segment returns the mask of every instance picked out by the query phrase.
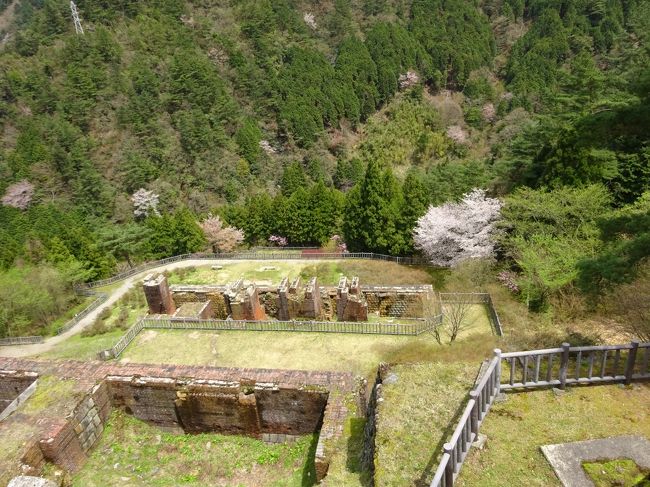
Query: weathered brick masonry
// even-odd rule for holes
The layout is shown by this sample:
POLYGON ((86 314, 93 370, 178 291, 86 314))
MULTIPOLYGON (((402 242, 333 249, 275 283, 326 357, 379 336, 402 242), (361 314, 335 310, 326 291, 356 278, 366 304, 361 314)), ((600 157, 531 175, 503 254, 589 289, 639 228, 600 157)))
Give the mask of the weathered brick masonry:
POLYGON ((15 372, 5 385, 2 379, 12 375, 2 371, 30 372, 32 382, 35 374, 77 379, 88 387, 88 392, 68 415, 46 423, 33 443, 28 444, 22 455, 22 462, 38 471, 47 460, 71 471, 77 470, 84 462, 90 449, 100 437, 112 407, 120 408, 138 418, 164 428, 186 433, 215 432, 265 438, 308 434, 318 430, 322 422, 327 433, 321 440, 316 462, 319 475, 326 473, 329 462, 327 446, 330 440, 340 435, 347 412, 340 399, 341 395, 355 392, 355 381, 351 374, 344 373, 165 365, 111 364, 105 362, 41 361, 0 358, 0 390, 11 392, 22 386, 15 372), (337 396, 336 405, 327 406, 332 391, 337 396))
POLYGON ((0 370, 0 412, 1 412, 37 378, 37 374, 30 372, 11 370, 0 370))
POLYGON ((145 289, 150 309, 157 309, 168 294, 173 301, 173 310, 187 303, 208 303, 212 306, 200 313, 196 312, 194 317, 224 319, 229 316, 236 320, 259 320, 268 318, 282 320, 304 319, 350 321, 358 322, 367 321, 369 313, 398 318, 422 318, 432 312, 431 305, 437 302, 432 287, 428 285, 400 286, 362 286, 357 276, 350 279, 342 276, 337 286, 320 286, 314 277, 303 286, 299 277, 290 282, 286 277, 276 286, 246 284, 242 278, 227 285, 177 285, 167 286, 166 280, 145 289))

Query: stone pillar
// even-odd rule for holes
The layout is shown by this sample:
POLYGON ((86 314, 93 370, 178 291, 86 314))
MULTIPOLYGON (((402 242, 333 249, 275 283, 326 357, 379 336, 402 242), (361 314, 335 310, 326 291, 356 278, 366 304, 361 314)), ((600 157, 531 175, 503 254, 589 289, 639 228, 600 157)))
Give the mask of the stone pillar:
POLYGON ((343 321, 344 314, 348 299, 348 291, 347 278, 343 275, 339 280, 337 288, 337 295, 336 299, 337 309, 337 318, 339 321, 343 321))
POLYGON ((230 313, 233 320, 262 320, 266 319, 264 309, 259 300, 259 296, 255 285, 251 284, 247 288, 241 289, 233 295, 231 291, 229 298, 230 313))
POLYGON ((287 298, 288 288, 288 278, 284 277, 280 283, 278 289, 278 320, 284 321, 290 319, 289 313, 288 296, 287 298))
POLYGON ((353 276, 351 282, 349 289, 349 294, 354 295, 359 295, 360 293, 359 279, 357 276, 353 276))
POLYGON ((245 311, 247 319, 254 320, 265 320, 266 317, 263 306, 261 304, 259 299, 259 295, 256 286, 252 283, 244 292, 244 297, 245 311))
POLYGON ((320 288, 317 282, 317 278, 313 277, 309 282, 305 290, 302 313, 304 317, 319 319, 322 317, 322 305, 320 293, 320 288))
POLYGON ((176 309, 168 283, 166 276, 161 274, 155 277, 152 273, 144 278, 143 287, 150 314, 166 314, 171 315, 175 313, 176 309))
POLYGON ((227 315, 233 316, 233 319, 235 319, 233 315, 232 303, 237 300, 237 295, 243 285, 243 278, 239 278, 237 281, 228 284, 226 289, 224 293, 224 297, 227 315))
POLYGON ((298 290, 300 283, 300 277, 296 277, 291 283, 289 287, 289 294, 295 295, 298 294, 298 290))

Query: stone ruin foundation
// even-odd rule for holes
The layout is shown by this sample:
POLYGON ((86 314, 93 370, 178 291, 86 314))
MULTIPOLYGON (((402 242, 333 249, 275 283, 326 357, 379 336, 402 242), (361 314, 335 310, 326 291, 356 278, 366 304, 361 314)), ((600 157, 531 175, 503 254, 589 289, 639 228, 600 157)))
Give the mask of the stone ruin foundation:
MULTIPOLYGON (((38 475, 47 462, 73 473, 78 471, 101 436, 112 408, 118 408, 137 418, 169 431, 189 434, 205 432, 248 436, 274 442, 291 440, 298 436, 320 431, 315 462, 318 481, 326 476, 332 452, 332 444, 342 433, 344 422, 349 413, 346 397, 357 397, 360 411, 364 407, 356 380, 348 373, 180 366, 168 365, 108 364, 104 362, 40 361, 0 358, 0 406, 10 402, 42 374, 74 379, 79 382, 80 398, 74 397, 74 405, 58 418, 45 415, 36 421, 39 429, 24 446, 18 457, 10 460, 15 467, 16 474, 38 475)), ((20 422, 20 413, 6 418, 7 426, 0 420, 0 438, 20 422)))
POLYGON ((303 284, 299 277, 290 282, 286 276, 277 286, 261 285, 246 282, 242 279, 225 285, 169 285, 164 275, 155 276, 151 275, 146 277, 143 286, 150 314, 164 314, 181 317, 208 319, 259 320, 275 319, 283 321, 300 320, 366 322, 370 313, 380 316, 399 318, 424 318, 437 301, 431 285, 395 286, 362 286, 358 277, 341 277, 337 286, 320 286, 315 276, 303 284), (186 307, 187 303, 210 303, 204 307, 196 305, 186 307))

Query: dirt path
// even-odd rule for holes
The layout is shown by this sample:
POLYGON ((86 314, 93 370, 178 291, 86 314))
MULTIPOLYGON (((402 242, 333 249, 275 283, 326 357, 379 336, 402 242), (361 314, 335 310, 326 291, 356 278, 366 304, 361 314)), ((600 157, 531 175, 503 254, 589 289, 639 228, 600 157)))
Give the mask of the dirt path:
POLYGON ((66 332, 60 335, 48 338, 42 343, 26 345, 6 346, 0 346, 0 356, 9 357, 23 357, 40 354, 48 351, 58 344, 79 333, 86 327, 93 323, 99 315, 105 308, 109 308, 125 294, 127 293, 134 283, 140 280, 146 275, 153 272, 161 272, 165 270, 171 270, 184 267, 194 267, 218 264, 223 265, 234 262, 231 260, 220 260, 216 259, 205 260, 191 260, 181 261, 159 266, 130 277, 123 281, 122 285, 111 293, 107 301, 96 309, 83 319, 75 326, 66 332))
POLYGON ((5 10, 0 14, 0 30, 6 30, 13 21, 16 8, 20 0, 14 0, 11 4, 7 6, 5 10))

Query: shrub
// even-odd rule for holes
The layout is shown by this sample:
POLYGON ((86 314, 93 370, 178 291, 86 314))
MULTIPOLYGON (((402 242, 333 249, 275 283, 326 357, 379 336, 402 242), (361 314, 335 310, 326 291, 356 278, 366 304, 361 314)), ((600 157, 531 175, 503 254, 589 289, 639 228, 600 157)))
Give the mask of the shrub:
POLYGON ((90 337, 98 335, 103 334, 109 331, 104 320, 100 318, 97 318, 92 325, 83 330, 81 334, 82 337, 90 337))

